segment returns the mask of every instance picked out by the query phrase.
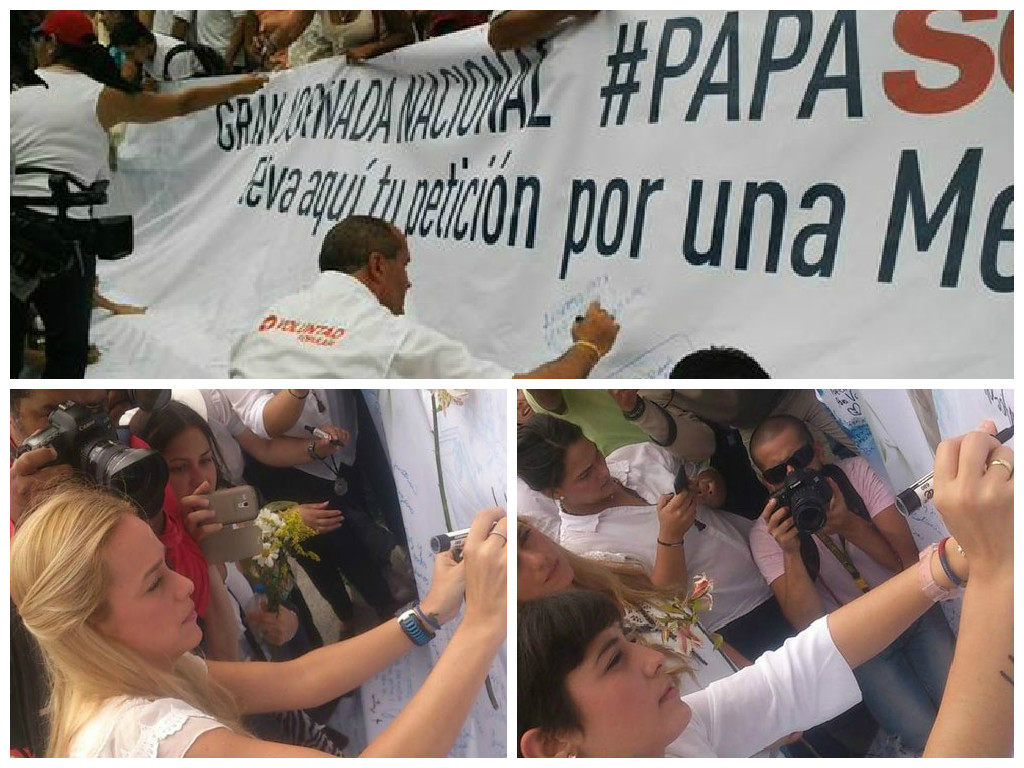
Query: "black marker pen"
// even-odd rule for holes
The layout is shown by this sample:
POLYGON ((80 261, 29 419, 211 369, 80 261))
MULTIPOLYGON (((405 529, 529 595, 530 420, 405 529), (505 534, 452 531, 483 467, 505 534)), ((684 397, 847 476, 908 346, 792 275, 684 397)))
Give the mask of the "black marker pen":
MULTIPOLYGON (((895 504, 898 510, 906 517, 920 508, 924 504, 930 502, 934 495, 934 473, 931 472, 897 495, 895 504)), ((1005 444, 1013 435, 1014 427, 1011 425, 995 435, 996 439, 1005 444)))
POLYGON ((431 550, 435 553, 443 552, 455 548, 460 548, 462 544, 468 535, 470 529, 467 528, 447 533, 444 533, 431 537, 430 542, 431 550))

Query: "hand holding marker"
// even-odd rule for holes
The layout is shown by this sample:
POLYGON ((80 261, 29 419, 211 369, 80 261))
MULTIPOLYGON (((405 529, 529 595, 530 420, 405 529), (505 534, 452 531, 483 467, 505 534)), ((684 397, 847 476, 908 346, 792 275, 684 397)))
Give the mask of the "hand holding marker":
MULTIPOLYGON (((329 465, 325 459, 319 459, 335 473, 334 491, 335 495, 342 496, 346 494, 348 489, 348 482, 341 476, 339 468, 334 461, 329 465)), ((314 439, 325 440, 329 441, 331 445, 340 446, 344 446, 344 442, 333 437, 321 428, 305 425, 304 429, 312 435, 314 439)))
MULTIPOLYGON (((934 495, 934 473, 930 472, 896 496, 896 507, 904 516, 908 516, 926 503, 930 502, 934 495)), ((995 436, 998 441, 1004 444, 1013 437, 1014 427, 1010 426, 999 432, 995 436)))

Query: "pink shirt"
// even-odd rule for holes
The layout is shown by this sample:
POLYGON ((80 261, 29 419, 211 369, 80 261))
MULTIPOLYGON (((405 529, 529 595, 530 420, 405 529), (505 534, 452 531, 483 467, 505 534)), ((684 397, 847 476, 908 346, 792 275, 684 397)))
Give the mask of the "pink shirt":
MULTIPOLYGON (((836 557, 815 537, 821 563, 820 572, 815 584, 826 614, 860 596, 862 592, 836 557)), ((889 484, 876 473, 865 459, 857 457, 839 461, 838 466, 845 472, 853 487, 861 496, 871 518, 895 503, 895 495, 889 484)), ((768 531, 764 519, 759 519, 752 528, 750 535, 750 548, 759 569, 769 585, 785 573, 782 549, 768 531)), ((871 557, 848 541, 845 546, 850 559, 871 587, 877 586, 893 576, 893 572, 876 563, 871 557)), ((838 535, 832 535, 832 539, 841 547, 843 543, 838 535)))

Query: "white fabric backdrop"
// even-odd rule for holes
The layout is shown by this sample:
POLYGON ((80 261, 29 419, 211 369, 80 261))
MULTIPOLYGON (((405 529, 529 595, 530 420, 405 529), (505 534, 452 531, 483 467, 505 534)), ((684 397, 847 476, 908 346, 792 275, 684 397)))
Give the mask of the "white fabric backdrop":
MULTIPOLYGON (((408 539, 410 555, 420 594, 427 594, 434 557, 429 546, 430 537, 446 530, 440 497, 428 390, 382 390, 379 394, 379 415, 386 437, 408 539)), ((440 453, 448 505, 454 530, 469 527, 477 511, 497 504, 505 506, 507 425, 507 396, 504 391, 472 390, 463 406, 454 405, 438 415, 440 453)), ((372 740, 396 716, 420 686, 449 640, 454 624, 446 626, 433 642, 412 652, 364 684, 360 690, 367 740, 372 740)), ((486 689, 480 692, 450 757, 504 757, 506 753, 507 691, 507 651, 502 648, 489 673, 491 698, 486 689)))
MULTIPOLYGON (((750 352, 776 376, 1012 376, 1012 243, 996 243, 999 227, 1012 226, 1012 93, 998 65, 1005 10, 994 18, 965 20, 951 10, 927 18, 932 27, 975 39, 975 53, 953 55, 969 72, 993 68, 974 99, 934 114, 912 113, 897 107, 883 86, 885 74, 910 70, 926 88, 941 89, 958 81, 958 69, 908 53, 894 42, 894 12, 809 12, 802 18, 757 12, 612 12, 568 29, 551 41, 546 58, 499 56, 486 47, 484 27, 411 47, 353 69, 334 59, 277 76, 259 98, 157 125, 129 127, 120 152, 117 205, 136 214, 138 252, 122 262, 100 264, 104 292, 151 307, 146 316, 109 318, 97 313, 93 336, 105 354, 90 376, 226 376, 229 347, 271 300, 310 283, 333 201, 340 216, 350 182, 363 183, 356 212, 381 211, 412 233, 410 316, 466 342, 476 354, 522 371, 565 351, 573 318, 593 299, 600 299, 622 322, 620 340, 595 376, 661 376, 686 352, 712 344, 737 346, 750 352), (477 109, 483 88, 463 87, 467 71, 478 81, 492 70, 513 85, 494 128, 483 118, 478 133, 445 132, 462 105, 477 109), (919 163, 925 213, 937 226, 933 243, 918 254, 913 211, 893 198, 902 158, 919 163), (769 182, 784 196, 777 269, 768 268, 771 201, 761 197, 751 223, 743 224, 745 185, 769 182), (628 51, 641 33, 633 97, 603 97, 620 38, 628 51), (906 213, 890 283, 879 279, 890 218, 906 213), (453 214, 460 200, 461 219, 478 224, 475 238, 419 224, 453 214), (968 181, 940 224, 934 212, 959 167, 968 181), (941 286, 948 251, 961 234, 964 244, 956 285, 941 286), (815 267, 823 257, 831 219, 835 253, 831 271, 815 267), (534 181, 539 187, 534 238, 527 243, 534 181), (645 180, 650 194, 642 226, 637 226, 638 199, 645 180), (721 238, 717 267, 698 256, 721 238), (385 176, 406 186, 401 199, 379 183, 385 176), (751 241, 746 269, 737 265, 745 230, 751 241), (518 221, 513 229, 517 180, 524 180, 518 221), (266 116, 276 102, 281 110, 273 128, 266 116), (700 98, 702 73, 714 92, 700 98), (402 105, 421 88, 416 110, 402 105), (986 267, 982 255, 987 228, 991 235, 986 267), (498 234, 491 245, 483 241, 484 229, 498 234), (509 191, 501 209, 499 178, 509 191), (381 95, 393 87, 390 112, 381 95), (593 179, 595 200, 581 190, 593 179), (802 239, 807 253, 792 255, 802 239)), ((630 67, 622 65, 616 83, 626 83, 630 67)))

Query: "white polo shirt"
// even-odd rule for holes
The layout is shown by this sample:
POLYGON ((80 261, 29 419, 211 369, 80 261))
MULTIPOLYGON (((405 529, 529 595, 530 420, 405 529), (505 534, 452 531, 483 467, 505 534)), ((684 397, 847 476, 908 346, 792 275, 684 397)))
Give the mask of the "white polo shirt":
MULTIPOLYGON (((560 542, 566 548, 581 555, 600 556, 604 553, 624 555, 639 562, 648 573, 653 572, 659 530, 656 503, 661 494, 671 493, 677 460, 662 448, 651 443, 628 445, 609 454, 607 461, 611 475, 649 502, 644 506, 613 507, 594 515, 579 516, 560 513, 560 542)), ((700 506, 696 517, 705 527, 701 531, 695 524, 686 534, 684 547, 687 571, 691 578, 703 572, 714 580, 714 609, 701 614, 701 621, 708 630, 714 632, 768 600, 772 595, 751 555, 746 539, 730 521, 733 514, 700 506)))
POLYGON ((666 757, 749 757, 786 735, 820 724, 845 711, 861 700, 861 693, 851 669, 834 644, 827 623, 827 617, 822 617, 796 636, 787 640, 780 649, 764 653, 753 665, 712 683, 705 689, 682 697, 692 710, 692 718, 680 736, 666 749, 666 757))
POLYGON ((231 358, 231 376, 237 378, 444 378, 448 379, 511 378, 512 372, 495 364, 474 358, 465 346, 431 329, 394 314, 380 303, 370 290, 356 278, 339 272, 323 272, 309 288, 280 300, 263 313, 255 329, 235 343, 231 358))

